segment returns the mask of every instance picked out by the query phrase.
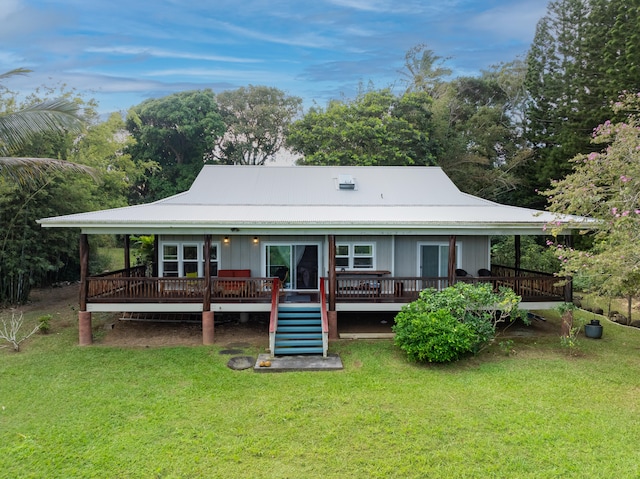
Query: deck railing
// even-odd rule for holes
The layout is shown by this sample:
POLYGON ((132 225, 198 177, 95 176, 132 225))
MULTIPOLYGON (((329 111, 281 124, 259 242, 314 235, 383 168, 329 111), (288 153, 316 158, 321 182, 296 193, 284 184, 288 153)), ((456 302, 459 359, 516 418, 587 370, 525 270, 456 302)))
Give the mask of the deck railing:
MULTIPOLYGON (((87 278, 87 302, 93 303, 126 302, 155 303, 199 303, 204 301, 205 283, 204 278, 125 276, 120 271, 113 275, 104 275, 87 278)), ((366 278, 361 276, 356 278, 338 278, 336 286, 336 301, 345 302, 391 302, 406 303, 417 299, 420 292, 427 288, 443 289, 450 284, 446 277, 421 278, 413 277, 384 277, 366 278)), ((459 277, 455 280, 471 283, 490 282, 496 290, 501 287, 510 287, 526 301, 570 301, 571 286, 561 284, 563 278, 532 272, 522 272, 518 275, 504 272, 500 269, 500 274, 487 277, 459 277)), ((270 302, 274 285, 274 278, 225 278, 211 277, 211 302, 270 302)))
MULTIPOLYGON (((195 303, 202 302, 204 298, 205 288, 204 278, 166 277, 159 278, 153 277, 142 277, 122 276, 118 274, 113 276, 95 276, 87 278, 88 286, 87 301, 95 303, 120 302, 167 303, 195 303)), ((274 278, 212 278, 211 285, 211 301, 226 302, 237 302, 270 301, 274 278)))

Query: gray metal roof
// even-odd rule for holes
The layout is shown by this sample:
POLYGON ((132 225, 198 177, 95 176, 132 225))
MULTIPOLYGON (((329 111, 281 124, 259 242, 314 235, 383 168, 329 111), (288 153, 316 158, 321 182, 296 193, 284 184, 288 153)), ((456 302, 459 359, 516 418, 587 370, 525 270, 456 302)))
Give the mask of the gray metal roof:
POLYGON ((88 232, 185 232, 229 232, 231 228, 242 228, 247 234, 286 230, 299 233, 311 229, 328 233, 341 231, 368 232, 408 231, 427 234, 444 233, 471 234, 495 230, 497 234, 509 232, 524 234, 542 233, 544 225, 556 218, 550 213, 502 205, 460 192, 439 167, 315 167, 205 166, 188 191, 150 204, 41 219, 40 223, 46 227, 79 227, 88 232), (355 184, 354 189, 340 189, 340 177, 349 177, 355 184))

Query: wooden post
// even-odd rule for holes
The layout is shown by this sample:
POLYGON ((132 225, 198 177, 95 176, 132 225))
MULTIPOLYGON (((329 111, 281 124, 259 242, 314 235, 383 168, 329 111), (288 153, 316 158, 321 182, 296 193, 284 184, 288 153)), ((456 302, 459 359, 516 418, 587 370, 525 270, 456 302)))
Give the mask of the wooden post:
POLYGON ((203 343, 205 345, 212 345, 214 342, 214 313, 211 309, 211 235, 206 234, 204 240, 204 289, 203 304, 202 321, 203 343))
POLYGON ((152 271, 152 277, 158 277, 159 269, 159 235, 157 234, 155 235, 154 236, 154 247, 152 271))
POLYGON ((130 276, 130 266, 131 268, 130 259, 130 237, 127 233, 124 238, 124 262, 125 276, 128 277, 130 276))
POLYGON ((515 276, 519 276, 521 267, 521 235, 515 235, 514 240, 514 246, 515 252, 514 250, 515 262, 514 266, 515 272, 515 276))
POLYGON ((91 313, 87 311, 88 282, 89 246, 87 234, 81 234, 79 247, 80 253, 80 281, 79 304, 80 308, 79 315, 79 344, 83 346, 92 344, 92 334, 91 313))
POLYGON ((448 285, 451 286, 455 284, 456 280, 456 276, 455 272, 456 268, 456 236, 452 234, 449 238, 449 243, 448 266, 448 285))
POLYGON ((336 311, 336 286, 337 288, 336 271, 335 259, 336 253, 336 244, 334 235, 328 235, 329 256, 328 261, 329 300, 329 311, 336 311))
POLYGON ((80 284, 79 301, 80 311, 86 311, 87 307, 87 303, 88 283, 87 279, 88 275, 89 255, 89 251, 88 234, 80 234, 80 241, 79 249, 80 257, 80 284))
POLYGON ((211 235, 205 235, 204 244, 204 290, 203 307, 203 311, 209 311, 211 307, 211 235))

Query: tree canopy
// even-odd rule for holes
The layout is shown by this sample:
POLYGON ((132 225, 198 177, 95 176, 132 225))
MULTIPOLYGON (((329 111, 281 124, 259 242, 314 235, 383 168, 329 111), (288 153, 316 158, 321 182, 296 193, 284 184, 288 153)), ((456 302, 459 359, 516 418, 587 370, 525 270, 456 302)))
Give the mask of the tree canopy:
POLYGON ((188 189, 205 162, 205 156, 213 147, 217 137, 223 133, 224 125, 218 110, 214 94, 210 89, 181 92, 157 99, 149 99, 134 107, 128 113, 126 124, 128 130, 135 139, 135 144, 128 148, 128 152, 136 163, 148 167, 146 177, 139 180, 137 190, 139 197, 136 201, 147 201, 156 200, 188 189), (152 168, 153 162, 157 163, 160 168, 152 168))
POLYGON ((431 98, 426 92, 415 92, 396 97, 389 89, 363 93, 352 101, 332 101, 325 109, 318 107, 311 108, 305 116, 291 126, 287 142, 288 147, 293 151, 305 155, 298 163, 308 165, 435 165, 436 147, 431 138, 432 125, 430 108, 431 98))
POLYGON ((289 125, 301 112, 302 98, 289 96, 279 89, 271 87, 249 85, 249 86, 223 92, 217 95, 217 102, 226 130, 217 140, 215 147, 210 153, 209 157, 223 164, 254 165, 264 165, 268 160, 273 160, 284 145, 289 125))
POLYGON ((587 216, 597 220, 593 249, 587 251, 556 245, 557 253, 562 262, 564 274, 573 276, 578 275, 594 288, 612 295, 635 295, 640 293, 640 205, 640 94, 626 93, 613 106, 614 113, 627 115, 625 121, 617 122, 606 121, 595 129, 593 135, 593 145, 600 150, 585 154, 579 154, 571 160, 573 171, 565 178, 556 182, 543 194, 550 200, 550 210, 562 214, 571 214, 587 216))

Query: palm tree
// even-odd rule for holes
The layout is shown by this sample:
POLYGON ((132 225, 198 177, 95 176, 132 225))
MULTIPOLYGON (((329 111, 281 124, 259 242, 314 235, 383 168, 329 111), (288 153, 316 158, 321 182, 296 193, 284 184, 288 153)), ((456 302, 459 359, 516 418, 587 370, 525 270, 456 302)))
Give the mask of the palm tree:
MULTIPOLYGON (((14 112, 4 113, 0 112, 0 177, 23 184, 42 178, 52 170, 70 169, 91 174, 91 169, 71 162, 44 158, 20 158, 10 157, 11 153, 15 151, 33 137, 41 133, 50 132, 80 131, 82 124, 77 105, 73 102, 65 99, 57 99, 42 102, 14 112)), ((19 68, 0 75, 0 80, 13 76, 28 74, 30 70, 19 68)))

